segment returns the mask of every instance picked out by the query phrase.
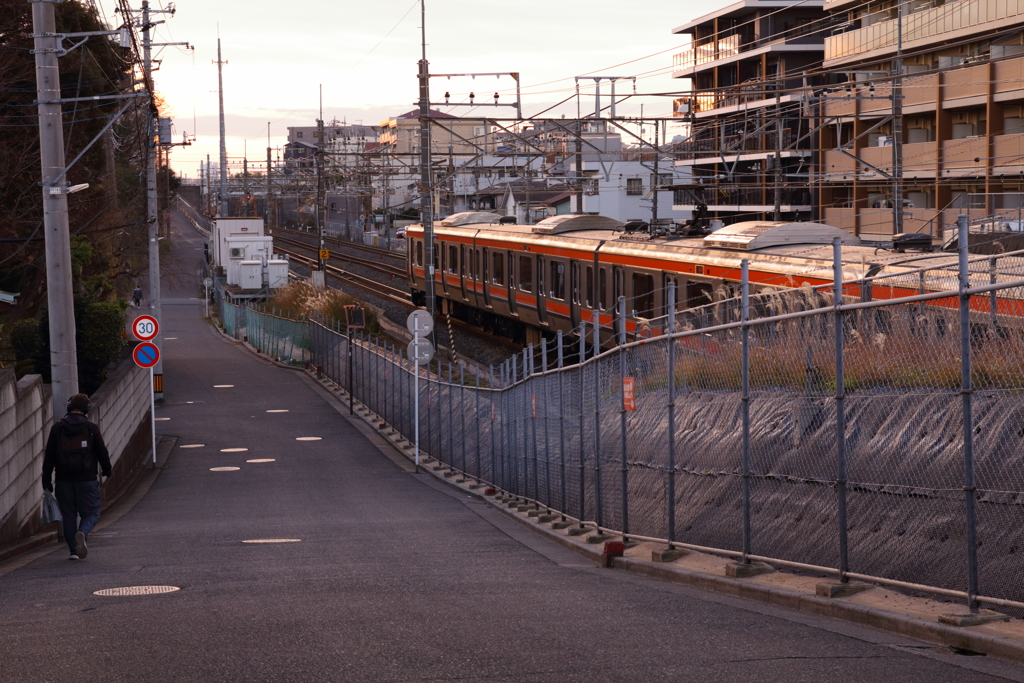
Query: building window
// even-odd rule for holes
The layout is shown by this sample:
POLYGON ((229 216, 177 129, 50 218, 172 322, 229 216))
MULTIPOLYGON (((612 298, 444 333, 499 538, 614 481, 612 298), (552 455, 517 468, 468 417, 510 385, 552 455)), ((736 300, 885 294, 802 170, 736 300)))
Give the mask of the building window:
POLYGON ((669 186, 673 184, 673 178, 672 174, 663 174, 653 175, 652 173, 651 179, 652 187, 656 186, 659 187, 669 186))
POLYGON ((641 195, 643 190, 642 185, 642 180, 638 178, 627 179, 626 192, 627 195, 641 195))
POLYGON ((298 131, 297 133, 296 131, 296 138, 303 138, 303 133, 302 131, 298 131))
POLYGON ((556 261, 551 261, 550 266, 550 278, 549 282, 550 290, 550 297, 555 299, 564 300, 565 296, 565 268, 564 263, 556 261))
POLYGON ((529 256, 519 256, 519 287, 524 291, 529 292, 533 292, 533 259, 529 256))

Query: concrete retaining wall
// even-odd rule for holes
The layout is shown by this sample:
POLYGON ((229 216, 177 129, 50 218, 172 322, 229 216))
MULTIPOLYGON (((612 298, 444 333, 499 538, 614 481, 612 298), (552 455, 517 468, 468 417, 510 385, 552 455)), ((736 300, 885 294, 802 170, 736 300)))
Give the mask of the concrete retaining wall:
POLYGON ((14 370, 0 370, 0 545, 38 531, 39 525, 38 509, 41 494, 40 481, 45 440, 52 422, 52 405, 50 387, 43 384, 41 375, 28 375, 16 382, 14 370))
MULTIPOLYGON (((14 370, 0 370, 0 546, 33 535, 41 530, 39 511, 41 488, 42 461, 47 437, 53 421, 50 387, 43 384, 40 375, 29 375, 16 382, 14 370)), ((104 498, 109 499, 134 480, 135 475, 145 464, 150 448, 150 373, 136 366, 131 359, 125 359, 109 374, 108 378, 92 397, 92 410, 89 416, 100 428, 111 456, 113 476, 103 483, 104 498)))

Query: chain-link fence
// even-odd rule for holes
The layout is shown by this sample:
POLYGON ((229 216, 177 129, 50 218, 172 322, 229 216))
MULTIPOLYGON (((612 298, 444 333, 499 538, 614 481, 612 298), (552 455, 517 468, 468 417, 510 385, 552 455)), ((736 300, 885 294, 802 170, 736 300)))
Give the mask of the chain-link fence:
POLYGON ((577 333, 546 340, 484 373, 434 362, 418 368, 391 342, 346 332, 335 320, 292 321, 218 300, 225 331, 276 356, 281 344, 308 350, 310 362, 411 441, 415 436, 414 407, 418 399, 420 449, 464 476, 492 484, 510 495, 607 532, 718 550, 739 557, 870 580, 1010 608, 1024 608, 1024 585, 1017 556, 1024 545, 1024 271, 1009 258, 997 265, 962 254, 960 264, 847 283, 821 288, 751 296, 746 277, 740 297, 677 312, 674 287, 669 285, 667 315, 650 321, 626 318, 627 302, 602 313, 600 329, 584 320, 577 333))
POLYGON ((297 365, 308 363, 311 359, 310 326, 306 318, 295 318, 285 311, 260 307, 252 303, 234 303, 219 285, 214 289, 219 320, 222 328, 229 336, 249 344, 258 351, 280 361, 297 365))

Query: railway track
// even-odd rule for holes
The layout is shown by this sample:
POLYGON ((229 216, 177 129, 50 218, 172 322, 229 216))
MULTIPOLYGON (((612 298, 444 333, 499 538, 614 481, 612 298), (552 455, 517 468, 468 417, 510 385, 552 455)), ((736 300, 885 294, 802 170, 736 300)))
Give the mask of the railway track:
MULTIPOLYGON (((363 277, 329 264, 326 267, 327 273, 334 277, 389 301, 412 308, 411 296, 409 292, 380 283, 369 278, 363 277)), ((275 247, 275 251, 288 255, 289 258, 313 269, 317 266, 318 260, 287 249, 275 247)))
MULTIPOLYGON (((384 274, 401 278, 406 278, 406 268, 375 261, 370 259, 366 259, 342 253, 332 252, 330 256, 330 260, 348 261, 384 274)), ((317 245, 310 244, 300 240, 275 234, 273 235, 275 242, 282 242, 313 251, 317 251, 317 245)))
MULTIPOLYGON (((362 244, 345 240, 332 236, 325 236, 325 243, 331 245, 341 248, 347 248, 367 253, 376 255, 380 257, 393 259, 397 261, 401 264, 404 264, 406 259, 404 254, 399 253, 389 250, 362 244)), ((283 233, 292 236, 291 239, 295 239, 298 236, 319 240, 318 236, 313 233, 282 228, 273 228, 271 234, 275 237, 283 233)), ((312 244, 314 249, 317 244, 312 244)))

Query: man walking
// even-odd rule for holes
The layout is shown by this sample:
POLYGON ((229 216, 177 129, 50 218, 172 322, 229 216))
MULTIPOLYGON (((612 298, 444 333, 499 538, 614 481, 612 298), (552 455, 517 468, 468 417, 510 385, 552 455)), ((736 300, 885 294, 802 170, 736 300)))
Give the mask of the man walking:
POLYGON ((42 481, 43 489, 54 492, 62 514, 64 536, 70 551, 70 560, 86 559, 88 551, 86 543, 88 535, 98 521, 101 501, 100 487, 97 478, 97 464, 101 467, 103 476, 108 477, 112 474, 108 451, 97 426, 85 417, 91 407, 87 394, 78 393, 72 396, 67 403, 67 414, 51 428, 44 455, 42 481), (50 478, 56 469, 56 490, 50 478))
POLYGON ((136 286, 132 294, 132 298, 136 308, 140 307, 143 296, 143 291, 140 286, 136 286))

